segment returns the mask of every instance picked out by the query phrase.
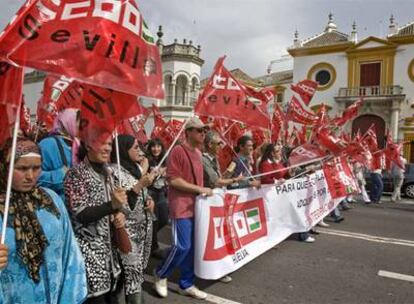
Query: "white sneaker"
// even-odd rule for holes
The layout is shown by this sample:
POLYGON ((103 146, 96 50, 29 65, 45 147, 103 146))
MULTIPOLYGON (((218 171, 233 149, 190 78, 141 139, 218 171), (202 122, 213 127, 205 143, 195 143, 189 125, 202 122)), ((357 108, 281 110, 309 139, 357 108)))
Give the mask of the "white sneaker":
POLYGON ((203 300, 207 298, 207 293, 204 292, 200 290, 194 285, 186 289, 183 289, 179 288, 179 293, 182 295, 188 296, 192 297, 196 299, 203 300))
POLYGON ((311 243, 315 242, 315 238, 314 238, 310 236, 303 241, 307 243, 311 243))
POLYGON ((330 225, 326 223, 322 220, 317 224, 317 225, 321 227, 328 228, 326 227, 330 227, 330 225))
POLYGON ((166 298, 168 294, 168 291, 167 278, 161 279, 163 278, 158 277, 157 273, 156 275, 156 270, 154 270, 154 288, 158 295, 163 298, 166 298))
POLYGON ((220 282, 225 283, 230 283, 232 281, 232 277, 231 277, 227 275, 219 279, 220 282))

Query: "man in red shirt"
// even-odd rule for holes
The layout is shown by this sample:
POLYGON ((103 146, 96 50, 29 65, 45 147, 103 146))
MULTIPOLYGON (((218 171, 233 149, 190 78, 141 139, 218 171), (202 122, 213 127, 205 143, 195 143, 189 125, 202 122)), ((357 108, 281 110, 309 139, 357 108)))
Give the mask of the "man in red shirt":
POLYGON ((167 257, 156 269, 154 273, 155 277, 154 287, 160 297, 166 297, 168 293, 167 288, 167 276, 168 278, 176 267, 180 268, 181 274, 179 285, 181 294, 190 296, 199 299, 205 299, 208 295, 204 292, 199 290, 194 284, 194 207, 197 194, 198 195, 212 196, 212 189, 203 187, 203 169, 202 156, 200 151, 205 137, 206 127, 200 119, 194 117, 189 119, 185 127, 186 141, 184 144, 175 146, 172 150, 168 158, 167 165, 167 178, 169 183, 168 194, 168 198, 172 230, 172 240, 173 244, 167 257))

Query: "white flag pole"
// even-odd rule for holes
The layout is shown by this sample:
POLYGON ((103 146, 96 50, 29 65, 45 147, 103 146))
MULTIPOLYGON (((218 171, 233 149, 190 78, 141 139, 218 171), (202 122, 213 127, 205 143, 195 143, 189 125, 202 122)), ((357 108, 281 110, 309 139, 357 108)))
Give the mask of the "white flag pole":
POLYGON ((115 143, 116 157, 117 165, 118 175, 119 187, 122 187, 121 169, 120 158, 119 148, 118 133, 117 128, 116 128, 114 133, 115 135, 115 143))
POLYGON ((20 117, 21 103, 16 114, 16 119, 13 132, 12 147, 11 152, 11 156, 8 175, 5 204, 4 211, 2 230, 1 235, 1 239, 0 243, 5 245, 5 240, 6 232, 8 217, 10 201, 12 183, 16 151, 17 139, 20 123, 20 117))
POLYGON ((182 133, 184 131, 187 124, 190 119, 190 116, 184 123, 179 132, 175 138, 173 142, 170 146, 168 150, 166 152, 161 160, 155 168, 155 169, 153 170, 158 171, 168 156, 174 146, 178 140, 182 133))

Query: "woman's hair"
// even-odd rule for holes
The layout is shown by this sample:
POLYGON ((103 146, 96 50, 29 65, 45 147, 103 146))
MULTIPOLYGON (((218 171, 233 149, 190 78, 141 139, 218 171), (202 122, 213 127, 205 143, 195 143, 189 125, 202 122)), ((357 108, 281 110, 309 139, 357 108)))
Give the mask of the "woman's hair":
POLYGON ((247 135, 243 135, 245 136, 241 136, 238 140, 237 145, 235 149, 235 152, 239 153, 240 152, 240 148, 245 145, 246 145, 248 141, 253 141, 252 137, 251 137, 247 135))
POLYGON ((259 165, 263 163, 265 161, 269 160, 269 159, 273 160, 273 156, 272 153, 275 147, 275 145, 273 144, 267 144, 265 148, 259 165))
POLYGON ((165 151, 164 145, 160 139, 158 138, 154 138, 149 141, 147 145, 147 156, 149 160, 153 160, 156 161, 161 159, 164 157, 165 151), (159 156, 158 155, 156 160, 156 158, 153 154, 152 156, 152 150, 151 152, 152 147, 157 146, 157 145, 161 146, 161 152, 159 156))

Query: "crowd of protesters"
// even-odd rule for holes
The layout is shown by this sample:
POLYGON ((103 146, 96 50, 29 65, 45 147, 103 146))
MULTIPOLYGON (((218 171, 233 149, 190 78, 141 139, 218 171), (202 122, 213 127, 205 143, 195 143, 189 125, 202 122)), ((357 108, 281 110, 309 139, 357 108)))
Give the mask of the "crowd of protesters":
MULTIPOLYGON (((250 135, 243 135, 238 140, 232 160, 224 169, 219 166, 218 155, 225 143, 221 136, 196 117, 189 119, 185 126, 185 140, 175 145, 170 151, 166 162, 162 162, 167 152, 161 139, 152 139, 144 145, 130 135, 118 135, 116 141, 111 138, 96 146, 90 146, 78 141, 79 111, 68 109, 58 114, 51 133, 34 139, 21 135, 17 141, 5 245, 0 245, 0 303, 144 303, 142 286, 150 255, 161 260, 154 270, 154 288, 160 297, 168 297, 167 280, 176 268, 180 270, 179 289, 181 294, 204 300, 208 295, 194 285, 194 206, 197 195, 212 196, 214 188, 237 189, 251 187, 259 188, 265 184, 279 184, 290 178, 319 169, 318 164, 292 168, 288 161, 291 148, 278 141, 257 147, 250 135), (162 250, 157 235, 168 223, 172 224, 172 243, 168 250, 162 250)), ((355 161, 352 168, 361 189, 361 200, 366 203, 379 203, 382 193, 381 166, 371 172, 373 186, 369 197, 365 189, 364 166, 355 161)), ((11 159, 11 140, 1 149, 0 178, 0 225, 3 219, 8 167, 11 159)), ((332 221, 339 223, 344 219, 340 210, 348 210, 355 197, 348 197, 331 213, 332 221)), ((394 201, 399 199, 404 170, 395 170, 396 191, 392 197, 394 201)), ((311 235, 319 233, 313 228, 298 234, 297 239, 309 243, 316 241, 311 235)), ((227 284, 232 280, 229 275, 219 280, 227 284)), ((318 225, 325 227, 330 226, 322 220, 318 225)))

